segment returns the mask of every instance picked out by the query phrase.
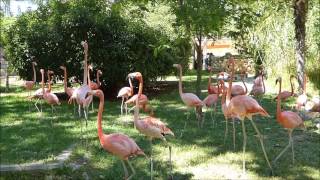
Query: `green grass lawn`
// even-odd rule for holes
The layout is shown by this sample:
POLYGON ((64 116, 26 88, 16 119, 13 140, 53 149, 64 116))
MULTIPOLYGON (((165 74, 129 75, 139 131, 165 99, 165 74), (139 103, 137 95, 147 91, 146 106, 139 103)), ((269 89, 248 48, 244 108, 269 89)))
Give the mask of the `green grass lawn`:
MULTIPOLYGON (((84 119, 73 115, 73 106, 63 101, 61 106, 57 107, 57 112, 52 115, 50 106, 43 105, 44 114, 40 117, 32 104, 30 113, 28 102, 25 98, 27 94, 21 87, 13 87, 9 93, 2 92, 0 102, 1 135, 0 148, 1 164, 9 164, 52 160, 57 155, 72 144, 76 145, 71 157, 66 164, 75 163, 83 165, 78 169, 67 167, 61 169, 48 171, 1 173, 1 178, 6 179, 42 179, 46 178, 63 179, 84 179, 87 175, 92 179, 122 179, 124 173, 119 159, 104 151, 101 147, 97 136, 96 121, 96 109, 93 113, 90 109, 88 127, 85 127, 84 119)), ((207 111, 204 128, 198 129, 194 114, 191 115, 185 130, 182 129, 186 120, 187 111, 178 94, 178 88, 149 98, 157 116, 171 128, 177 136, 167 139, 172 146, 173 173, 174 179, 237 179, 242 173, 242 131, 240 123, 236 122, 236 150, 233 150, 232 139, 232 123, 229 124, 229 134, 225 147, 223 143, 225 121, 219 105, 215 114, 215 128, 207 111), (179 137, 182 132, 183 136, 179 137)), ((290 148, 278 161, 274 167, 275 173, 272 179, 320 179, 320 136, 312 120, 305 121, 308 131, 297 130, 293 132, 295 151, 295 164, 292 164, 290 148)), ((272 117, 264 118, 255 115, 254 120, 263 135, 266 148, 270 160, 274 159, 277 155, 288 143, 288 133, 275 120, 276 103, 273 99, 274 94, 268 94, 261 99, 261 104, 272 117)), ((150 145, 147 139, 134 128, 132 123, 133 115, 120 116, 120 101, 107 101, 105 103, 105 110, 103 116, 103 129, 105 133, 121 132, 133 138, 146 154, 150 155, 150 145)), ((247 178, 254 179, 270 179, 270 173, 262 152, 259 141, 251 124, 246 120, 246 125, 248 137, 246 156, 247 160, 247 178)), ((168 150, 160 140, 153 140, 154 179, 167 179, 169 175, 168 150)), ((143 157, 134 157, 131 161, 137 173, 134 179, 150 179, 149 162, 143 157)), ((183 76, 185 92, 194 92, 195 76, 191 74, 183 76)), ((58 84, 53 87, 53 92, 62 92, 62 85, 58 84)), ((203 76, 202 89, 206 90, 207 76, 203 76)), ((288 110, 294 102, 292 98, 284 107, 288 110)), ((176 80, 176 77, 170 77, 166 80, 176 80)), ((97 99, 95 99, 95 110, 98 105, 97 99)), ((202 99, 206 96, 206 92, 202 92, 202 99)))

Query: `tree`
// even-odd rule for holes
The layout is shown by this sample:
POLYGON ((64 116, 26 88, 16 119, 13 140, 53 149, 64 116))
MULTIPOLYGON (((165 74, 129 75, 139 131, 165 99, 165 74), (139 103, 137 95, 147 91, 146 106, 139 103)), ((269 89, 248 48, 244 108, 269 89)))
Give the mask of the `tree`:
POLYGON ((295 50, 296 65, 297 71, 297 77, 299 85, 299 91, 302 92, 303 88, 303 79, 305 71, 306 47, 305 43, 306 35, 306 24, 308 8, 308 0, 292 0, 294 12, 293 15, 294 15, 295 35, 295 39, 296 43, 295 50))
POLYGON ((177 25, 185 27, 187 34, 191 36, 192 42, 195 49, 197 53, 196 61, 197 67, 197 72, 196 93, 199 97, 201 91, 200 87, 201 79, 201 72, 202 68, 203 58, 202 50, 207 38, 215 38, 219 32, 223 24, 226 14, 225 5, 226 7, 225 1, 219 0, 179 0, 177 3, 175 2, 171 4, 173 11, 176 16, 177 25))

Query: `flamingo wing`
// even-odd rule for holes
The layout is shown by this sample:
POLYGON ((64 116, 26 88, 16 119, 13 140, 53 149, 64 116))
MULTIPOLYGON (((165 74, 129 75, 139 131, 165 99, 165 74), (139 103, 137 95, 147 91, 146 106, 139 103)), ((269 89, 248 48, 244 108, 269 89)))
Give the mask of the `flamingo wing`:
POLYGON ((190 107, 203 106, 204 104, 195 94, 191 93, 183 93, 181 97, 183 102, 188 106, 190 107))
POLYGON ((285 111, 281 112, 281 113, 279 117, 277 117, 278 122, 285 128, 289 128, 292 129, 300 126, 303 125, 303 121, 300 116, 296 113, 291 111, 285 111))
POLYGON ((244 118, 245 117, 251 117, 252 115, 259 114, 263 116, 269 116, 269 114, 260 106, 256 100, 251 97, 244 95, 240 95, 231 99, 230 103, 228 107, 228 112, 233 113, 240 117, 244 118))
POLYGON ((131 95, 131 91, 130 87, 124 87, 120 89, 118 93, 117 97, 122 97, 131 95))
POLYGON ((103 136, 103 140, 101 143, 102 147, 106 150, 119 157, 124 160, 127 160, 129 156, 141 155, 145 154, 143 152, 135 142, 134 140, 123 134, 118 133, 114 133, 114 134, 105 135, 103 136))

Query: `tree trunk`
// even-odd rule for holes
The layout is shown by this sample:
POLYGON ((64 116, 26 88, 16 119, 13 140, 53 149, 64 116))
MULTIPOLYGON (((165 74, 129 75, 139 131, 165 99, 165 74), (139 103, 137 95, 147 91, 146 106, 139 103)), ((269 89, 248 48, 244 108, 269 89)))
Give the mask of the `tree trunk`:
POLYGON ((305 25, 306 21, 306 17, 308 8, 308 0, 293 0, 294 17, 295 33, 296 44, 295 49, 296 66, 297 70, 297 77, 299 85, 298 89, 301 93, 303 89, 303 76, 305 72, 305 54, 306 48, 305 43, 306 29, 305 25))
POLYGON ((202 56, 203 57, 201 45, 201 40, 200 43, 194 46, 197 46, 195 47, 197 52, 197 70, 196 68, 197 73, 196 90, 196 94, 199 98, 200 97, 201 91, 201 73, 203 61, 202 58, 203 60, 202 56))

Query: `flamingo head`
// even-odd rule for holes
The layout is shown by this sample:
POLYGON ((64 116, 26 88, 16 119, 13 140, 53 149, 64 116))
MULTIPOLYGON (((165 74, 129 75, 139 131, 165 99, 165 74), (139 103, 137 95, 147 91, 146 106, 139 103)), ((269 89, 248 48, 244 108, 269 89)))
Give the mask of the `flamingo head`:
POLYGON ((54 72, 50 70, 48 70, 47 73, 49 75, 54 74, 54 72))
POLYGON ((134 79, 134 78, 139 80, 142 79, 142 74, 139 72, 136 72, 128 74, 128 77, 132 79, 134 79))
POLYGON ((43 73, 44 73, 44 69, 40 69, 40 72, 43 73))
POLYGON ((173 64, 173 67, 180 68, 181 68, 181 65, 179 64, 173 64))
POLYGON ((86 40, 84 41, 82 41, 81 44, 86 52, 87 50, 88 52, 88 44, 86 40))
POLYGON ((88 96, 92 95, 98 97, 103 97, 104 95, 103 91, 99 89, 97 90, 93 90, 88 92, 87 94, 88 96))
POLYGON ((67 68, 64 66, 60 66, 60 69, 65 70, 67 68))
POLYGON ((91 64, 89 64, 88 67, 90 70, 93 70, 93 68, 91 64))
POLYGON ((97 71, 100 76, 102 75, 102 72, 103 71, 99 70, 97 71))
POLYGON ((280 84, 282 82, 282 78, 280 77, 279 76, 276 80, 276 85, 279 81, 280 84))
POLYGON ((37 66, 37 63, 36 62, 32 62, 33 65, 37 66))

